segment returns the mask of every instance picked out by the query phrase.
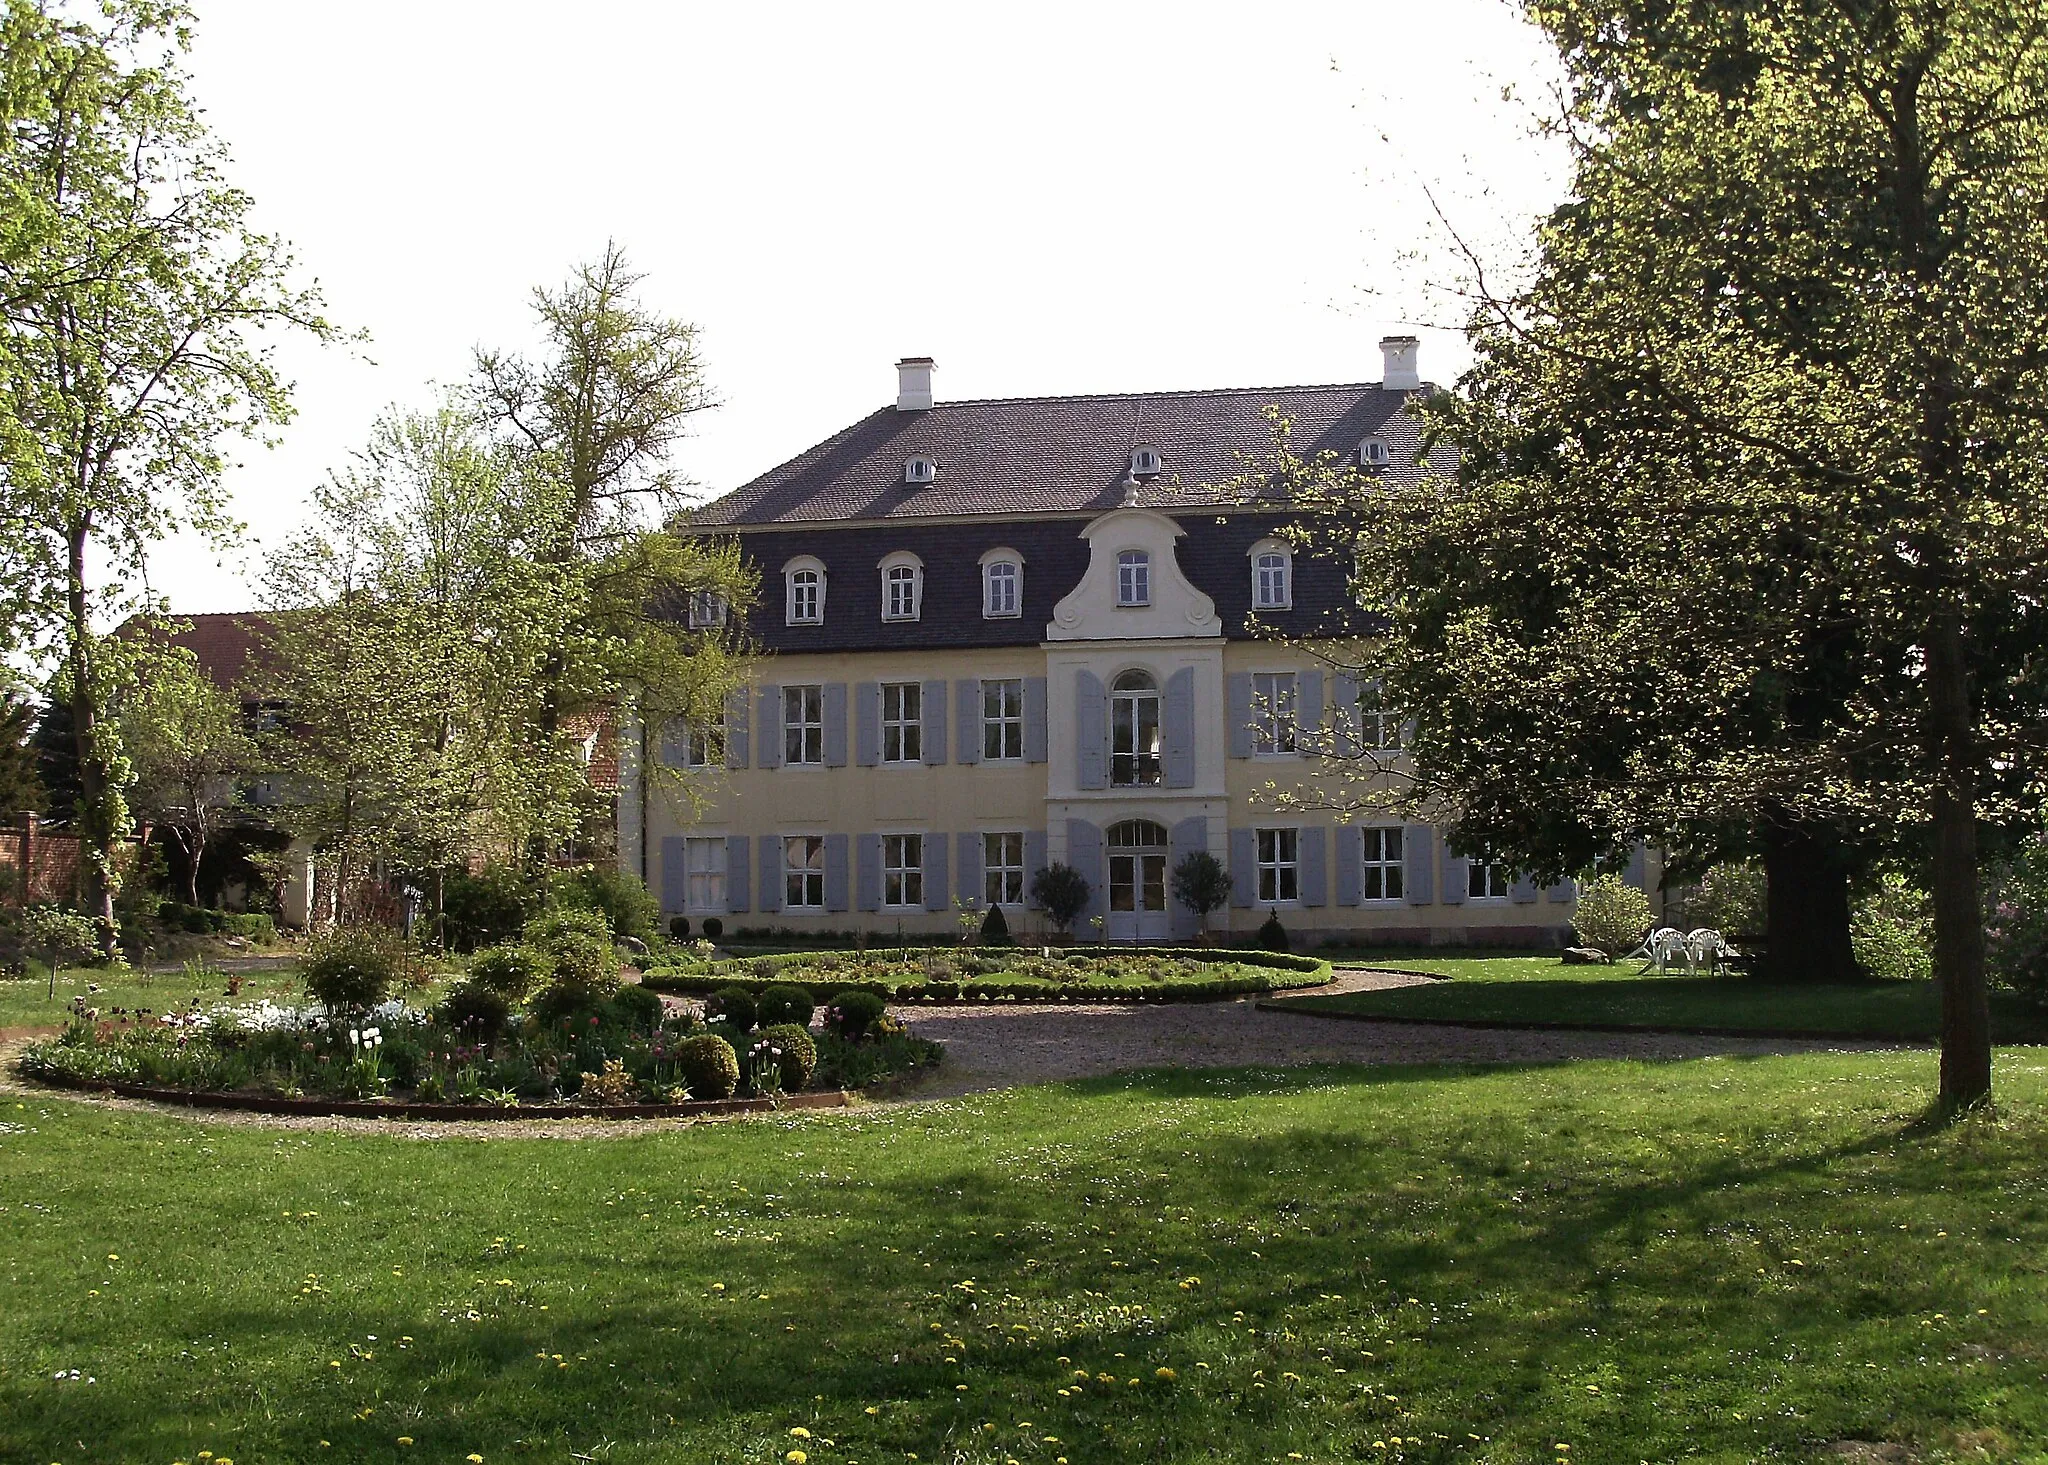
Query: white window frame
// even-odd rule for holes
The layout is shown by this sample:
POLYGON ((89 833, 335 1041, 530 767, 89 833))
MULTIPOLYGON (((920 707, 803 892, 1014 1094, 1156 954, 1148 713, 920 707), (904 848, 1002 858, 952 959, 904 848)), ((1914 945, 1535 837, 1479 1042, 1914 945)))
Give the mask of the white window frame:
POLYGON ((904 470, 904 482, 911 484, 922 485, 934 482, 938 471, 936 460, 924 455, 914 455, 905 461, 904 470))
POLYGON ((825 909, 824 879, 825 840, 823 835, 783 836, 783 908, 787 910, 820 911, 825 909))
POLYGON ((827 575, 823 563, 811 556, 800 556, 789 561, 783 568, 785 583, 785 619, 787 625, 819 625, 824 621, 827 575), (800 577, 811 576, 807 582, 800 577))
POLYGON ((1116 788, 1150 788, 1164 785, 1164 699, 1158 678, 1144 667, 1131 667, 1110 679, 1110 741, 1109 784, 1116 788), (1121 685, 1133 676, 1145 679, 1141 688, 1121 685), (1129 779, 1119 777, 1119 772, 1128 772, 1129 779))
POLYGON ((1384 439, 1376 436, 1369 436, 1361 441, 1354 455, 1358 465, 1362 467, 1384 467, 1390 465, 1391 457, 1389 446, 1384 439))
POLYGON ((994 678, 981 681, 983 761, 989 763, 1022 762, 1024 755, 1023 678, 994 678))
POLYGON ((989 831, 982 835, 984 873, 982 895, 985 905, 1002 905, 1021 906, 1026 899, 1025 836, 1022 831, 989 831))
POLYGON ((920 620, 924 569, 921 558, 907 551, 898 551, 882 558, 879 566, 882 578, 881 618, 886 622, 907 622, 920 620))
POLYGON ((915 681, 881 683, 879 691, 881 714, 881 763, 894 765, 921 765, 923 760, 922 735, 922 684, 915 681))
POLYGON ((1383 683, 1374 679, 1360 682, 1358 687, 1357 720, 1357 735, 1360 750, 1390 752, 1401 750, 1406 717, 1402 711, 1385 706, 1383 683))
POLYGON ((1255 851, 1257 904, 1269 906, 1298 905, 1300 890, 1299 854, 1300 850, 1300 829, 1292 826, 1258 828, 1255 832, 1255 851))
POLYGON ((1133 448, 1130 455, 1130 473, 1133 478, 1157 476, 1163 469, 1163 456, 1157 448, 1149 445, 1138 445, 1133 448))
POLYGON ((688 604, 688 624, 691 629, 716 629, 726 625, 729 617, 729 605, 723 593, 715 589, 701 589, 691 592, 688 604))
POLYGON ((1468 903, 1486 902, 1493 903, 1505 903, 1510 897, 1512 875, 1505 866, 1492 862, 1481 856, 1468 857, 1466 896, 1468 903))
POLYGON ((1269 538, 1254 544, 1250 550, 1252 609, 1257 610, 1287 610, 1292 608, 1292 548, 1283 541, 1269 538))
POLYGON ((1117 603, 1120 608, 1145 607, 1151 605, 1151 553, 1142 549, 1127 549, 1119 552, 1117 559, 1117 603))
POLYGON ((1361 904, 1399 904, 1405 900, 1405 831, 1401 825, 1387 826, 1365 826, 1356 832, 1361 843, 1359 896, 1361 904))
POLYGON ((724 762, 724 727, 685 723, 682 735, 682 768, 699 769, 721 766, 724 762))
POLYGON ((983 599, 983 615, 985 619, 1018 618, 1022 613, 1024 568, 1023 557, 1006 546, 986 552, 981 558, 983 599), (999 586, 1007 593, 998 595, 999 586))
POLYGON ((882 908, 893 911, 923 910, 924 905, 923 877, 924 835, 920 833, 882 834, 882 908))
POLYGON ((783 710, 783 762, 785 766, 807 767, 823 765, 823 688, 820 683, 782 686, 783 710))
POLYGON ((727 903, 727 844, 724 836, 686 836, 684 842, 685 912, 692 915, 724 914, 727 903))
POLYGON ((1292 671, 1252 672, 1254 755, 1269 757, 1294 757, 1299 752, 1299 674, 1292 671))

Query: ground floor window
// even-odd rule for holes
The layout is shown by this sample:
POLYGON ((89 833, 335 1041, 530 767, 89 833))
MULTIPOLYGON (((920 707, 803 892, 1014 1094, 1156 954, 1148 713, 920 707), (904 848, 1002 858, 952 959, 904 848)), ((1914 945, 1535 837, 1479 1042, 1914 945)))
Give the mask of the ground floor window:
POLYGON ((1025 898, 1024 837, 1021 832, 983 834, 984 897, 986 904, 1021 904, 1025 898))
POLYGON ((1475 858, 1468 863, 1467 896, 1472 900, 1499 898, 1506 898, 1509 893, 1509 876, 1506 867, 1475 858))
POLYGON ((784 904, 787 909, 823 909, 825 903, 824 890, 824 839, 820 836, 785 837, 785 883, 784 904))
POLYGON ((1298 830, 1290 828, 1257 830, 1258 899, 1265 904, 1299 899, 1298 830))
POLYGON ((923 907, 923 837, 919 834, 889 834, 882 837, 883 905, 891 907, 923 907))
POLYGON ((690 837, 685 840, 686 901, 690 913, 722 913, 726 906, 726 841, 722 838, 690 837))
POLYGON ((1404 893, 1403 830, 1397 827, 1364 828, 1361 832, 1363 845, 1360 898, 1365 901, 1400 900, 1404 893))

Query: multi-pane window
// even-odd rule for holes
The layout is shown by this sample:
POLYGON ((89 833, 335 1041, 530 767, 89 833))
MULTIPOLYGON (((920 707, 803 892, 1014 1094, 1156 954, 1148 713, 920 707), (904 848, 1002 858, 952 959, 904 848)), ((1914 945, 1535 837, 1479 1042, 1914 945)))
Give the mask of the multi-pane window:
POLYGON ((726 905, 726 843, 723 838, 689 837, 684 842, 686 907, 692 913, 723 913, 726 905))
POLYGON ((692 592, 689 602, 689 625, 697 630, 721 627, 726 624, 728 608, 726 598, 719 591, 706 589, 692 592))
POLYGON ((1253 601, 1255 609, 1285 609, 1291 604, 1288 557, 1282 552, 1268 550, 1255 555, 1253 562, 1253 601))
POLYGON ((1403 830, 1398 827, 1369 827, 1361 830, 1362 846, 1360 897, 1363 901, 1400 900, 1404 893, 1404 867, 1403 830))
POLYGON ((984 901, 989 905, 1004 904, 1021 904, 1025 898, 1024 837, 1021 832, 983 834, 984 901))
POLYGON ((1358 702, 1359 740, 1363 750, 1395 751, 1401 747, 1404 718, 1400 711, 1387 705, 1383 685, 1376 680, 1360 684, 1358 702))
POLYGON ((882 903, 891 907, 921 907, 923 903, 923 857, 922 834, 887 834, 882 837, 882 903))
POLYGON ((1482 899, 1505 898, 1509 895, 1509 874, 1504 866, 1487 862, 1480 858, 1473 858, 1468 862, 1467 885, 1467 897, 1474 900, 1482 899))
POLYGON ((1123 606, 1146 606, 1150 604, 1150 556, 1146 551, 1128 550, 1118 554, 1118 605, 1123 606))
POLYGON ((883 683, 880 688, 882 725, 882 760, 887 763, 917 763, 922 759, 922 730, 921 683, 883 683))
POLYGON ((824 884, 825 842, 823 836, 793 836, 784 838, 785 874, 784 906, 788 908, 803 909, 822 909, 825 904, 824 884))
POLYGON ((681 740, 682 767, 699 768, 714 766, 724 761, 722 728, 691 724, 685 727, 681 740))
POLYGON ((1024 756, 1023 682, 1020 678, 986 679, 982 681, 983 756, 986 761, 1019 760, 1024 756))
POLYGON ((885 574, 884 618, 890 620, 913 620, 919 618, 921 577, 917 567, 910 565, 897 565, 888 569, 885 574))
POLYGON ((1261 673, 1252 675, 1254 738, 1254 752, 1267 754, 1295 752, 1297 747, 1297 677, 1293 672, 1261 673))
POLYGON ((816 569, 804 568, 791 572, 787 581, 786 621, 790 624, 814 624, 822 621, 823 590, 823 574, 816 569))
POLYGON ((1111 782, 1118 786, 1155 786, 1162 782, 1160 716, 1160 699, 1154 679, 1140 670, 1122 673, 1113 683, 1111 701, 1111 782))
POLYGON ((1262 902, 1294 901, 1299 898, 1298 830, 1291 828, 1257 829, 1257 875, 1258 899, 1262 902))
POLYGON ((784 763, 791 765, 815 765, 823 762, 823 688, 817 684, 783 687, 784 763))
POLYGON ((1021 567, 1015 561, 995 560, 984 567, 984 616, 991 618, 1013 617, 1020 614, 1021 567))

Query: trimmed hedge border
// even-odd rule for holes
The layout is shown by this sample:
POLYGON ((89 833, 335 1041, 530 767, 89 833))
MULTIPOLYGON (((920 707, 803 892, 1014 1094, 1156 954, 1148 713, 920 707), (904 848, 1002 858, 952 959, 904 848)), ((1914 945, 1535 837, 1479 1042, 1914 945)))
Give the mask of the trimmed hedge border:
MULTIPOLYGON (((1264 969, 1274 976, 1240 976, 1209 980, 1112 985, 1086 979, 1052 983, 1000 974, 937 981, 891 982, 860 976, 857 964, 814 980, 788 971, 764 978, 738 972, 698 974, 658 968, 643 972, 642 986, 677 995, 704 996, 728 986, 756 992, 776 983, 803 987, 821 1004, 842 990, 861 990, 894 1002, 987 1003, 1007 1000, 1121 1002, 1137 1003, 1195 1001, 1305 989, 1325 985, 1333 979, 1332 963, 1316 957, 1265 951, 1146 946, 1135 948, 1137 954, 1198 960, 1211 964, 1264 969)), ((914 961, 926 948, 870 950, 868 957, 914 961)), ((1132 948, 1104 948, 1104 955, 1122 955, 1132 948)), ((1054 948, 1070 955, 1093 948, 1054 948)), ((774 953, 802 959, 808 952, 774 953)), ((989 948, 960 948, 986 954, 989 948)))

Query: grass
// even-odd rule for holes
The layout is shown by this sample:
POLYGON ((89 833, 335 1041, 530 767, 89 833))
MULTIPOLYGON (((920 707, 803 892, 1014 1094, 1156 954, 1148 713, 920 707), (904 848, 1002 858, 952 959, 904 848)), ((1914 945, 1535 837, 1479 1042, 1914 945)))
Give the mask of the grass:
MULTIPOLYGON (((1555 956, 1445 956, 1382 952, 1349 957, 1345 961, 1427 973, 1448 981, 1383 991, 1287 998, 1289 1006, 1314 1011, 1421 1020, 1747 1030, 1853 1034, 1931 1041, 1939 1032, 1939 989, 1930 981, 1877 981, 1853 985, 1776 985, 1745 977, 1702 978, 1641 976, 1636 963, 1565 968, 1555 956)), ((2048 1010, 2002 991, 1991 998, 1995 1040, 2006 1043, 2048 1043, 2048 1010)))
MULTIPOLYGON (((61 1025, 74 995, 86 995, 89 983, 101 989, 87 999, 104 1013, 117 1006, 133 1010, 145 1007, 157 1013, 188 1007, 195 996, 208 1006, 227 1003, 225 974, 190 964, 181 972, 153 975, 138 970, 63 969, 59 974, 54 997, 45 996, 50 990, 46 971, 22 979, 0 979, 0 1028, 61 1025)), ((305 1000, 295 969, 244 973, 238 1001, 253 1002, 266 997, 279 1002, 305 1000)))
POLYGON ((235 1127, 10 1095, 0 1115, 0 1458, 33 1462, 236 1461, 795 1461, 818 1465, 1047 1465, 1144 1460, 1477 1462, 1809 1459, 1837 1440, 1900 1441, 1926 1461, 2048 1459, 2047 1068, 2031 1053, 1998 1059, 2002 1111, 1938 1129, 1916 1122, 1935 1060, 1913 1053, 1510 1069, 1175 1072, 887 1110, 739 1123, 612 1140, 435 1140, 235 1127))

